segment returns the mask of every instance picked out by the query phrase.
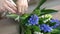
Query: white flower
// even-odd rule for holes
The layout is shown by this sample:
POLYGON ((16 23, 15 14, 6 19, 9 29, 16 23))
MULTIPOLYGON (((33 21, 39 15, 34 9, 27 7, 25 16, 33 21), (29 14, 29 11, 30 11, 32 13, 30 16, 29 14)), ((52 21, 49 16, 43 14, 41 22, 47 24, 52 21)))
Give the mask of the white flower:
POLYGON ((42 34, 44 33, 38 32, 34 32, 34 34, 42 34))

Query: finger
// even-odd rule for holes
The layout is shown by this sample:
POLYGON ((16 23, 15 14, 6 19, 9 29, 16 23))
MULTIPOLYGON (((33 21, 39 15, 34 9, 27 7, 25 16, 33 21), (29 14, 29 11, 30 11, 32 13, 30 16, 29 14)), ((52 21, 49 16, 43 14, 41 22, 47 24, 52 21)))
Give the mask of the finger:
POLYGON ((17 5, 12 1, 14 0, 8 0, 15 6, 17 5))
POLYGON ((7 4, 4 4, 5 9, 6 9, 11 12, 14 13, 16 13, 16 11, 15 11, 9 7, 8 8, 7 4))
POLYGON ((6 0, 6 2, 5 2, 8 6, 14 10, 17 10, 16 6, 12 3, 11 2, 6 0))
POLYGON ((21 13, 24 14, 25 13, 24 10, 25 10, 23 5, 21 8, 21 13))
POLYGON ((18 14, 21 14, 22 10, 21 11, 21 6, 19 6, 18 9, 18 14))
POLYGON ((0 8, 1 13, 3 11, 5 11, 5 9, 2 5, 0 8))
POLYGON ((13 0, 5 0, 5 3, 7 1, 14 5, 15 7, 16 5, 13 0))
POLYGON ((1 7, 0 9, 0 13, 2 11, 1 7))
POLYGON ((12 3, 8 1, 6 1, 6 4, 13 9, 16 10, 16 6, 12 3))
POLYGON ((28 7, 28 6, 24 6, 24 10, 26 14, 28 7))
POLYGON ((21 6, 21 13, 24 14, 25 12, 25 6, 23 6, 25 5, 21 6))
POLYGON ((27 9, 27 6, 22 5, 18 7, 20 7, 19 11, 20 9, 19 13, 23 14, 26 13, 27 9))

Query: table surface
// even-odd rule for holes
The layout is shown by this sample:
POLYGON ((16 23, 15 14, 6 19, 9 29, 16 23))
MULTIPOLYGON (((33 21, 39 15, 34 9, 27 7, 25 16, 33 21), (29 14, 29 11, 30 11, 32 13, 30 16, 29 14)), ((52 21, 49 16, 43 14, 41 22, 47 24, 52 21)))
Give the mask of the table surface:
MULTIPOLYGON (((17 34, 18 30, 17 31, 18 25, 14 22, 12 21, 14 20, 7 19, 3 19, 1 20, 0 21, 0 34, 17 34)), ((40 8, 45 8, 43 7, 49 8, 59 5, 60 5, 60 0, 49 0, 40 8)), ((33 5, 29 6, 28 10, 30 14, 30 12, 38 5, 33 5)), ((60 19, 60 15, 59 17, 60 12, 60 11, 52 16, 55 18, 60 19)), ((53 9, 55 9, 54 7, 53 9)))

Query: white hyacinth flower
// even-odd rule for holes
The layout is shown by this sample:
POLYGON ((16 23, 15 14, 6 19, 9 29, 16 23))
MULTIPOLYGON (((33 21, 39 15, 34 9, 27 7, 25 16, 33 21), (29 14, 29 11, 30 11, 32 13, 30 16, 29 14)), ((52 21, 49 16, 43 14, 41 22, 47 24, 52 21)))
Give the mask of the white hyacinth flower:
POLYGON ((34 32, 34 34, 42 34, 44 33, 38 32, 34 32))

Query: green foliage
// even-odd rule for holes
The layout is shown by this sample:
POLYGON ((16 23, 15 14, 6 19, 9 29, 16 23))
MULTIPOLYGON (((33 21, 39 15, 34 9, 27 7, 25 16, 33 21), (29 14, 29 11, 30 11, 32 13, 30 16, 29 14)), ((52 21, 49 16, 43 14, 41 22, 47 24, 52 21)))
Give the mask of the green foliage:
POLYGON ((40 28, 39 27, 35 25, 36 26, 32 26, 33 30, 37 32, 40 32, 40 28))
POLYGON ((60 31, 60 26, 59 26, 55 29, 59 29, 60 31))
POLYGON ((38 6, 34 9, 32 13, 39 15, 39 13, 41 13, 40 9, 41 5, 42 5, 47 1, 45 0, 40 0, 38 6))
POLYGON ((16 14, 9 14, 5 16, 13 19, 17 21, 20 21, 20 16, 16 14))
POLYGON ((49 21, 50 22, 45 23, 51 26, 53 26, 57 23, 54 23, 56 22, 52 23, 49 21))
POLYGON ((7 17, 12 18, 14 19, 18 17, 18 15, 16 14, 10 14, 6 15, 7 17))
POLYGON ((43 33, 46 34, 60 34, 60 30, 56 29, 53 29, 53 31, 49 33, 43 33))
POLYGON ((52 29, 54 30, 50 33, 53 34, 60 34, 60 30, 56 29, 52 29))
POLYGON ((36 9, 36 10, 31 13, 34 14, 35 14, 39 16, 41 12, 40 9, 36 9))
POLYGON ((35 13, 35 14, 39 15, 39 13, 40 13, 40 15, 49 14, 51 13, 57 12, 57 10, 53 10, 53 9, 46 9, 44 8, 44 9, 40 10, 40 7, 48 0, 40 0, 40 1, 37 7, 33 11, 32 13, 35 13), (40 12, 39 12, 40 11, 40 12))
POLYGON ((35 9, 40 9, 40 7, 47 1, 45 0, 40 0, 38 5, 33 11, 37 10, 35 9))
POLYGON ((31 30, 27 28, 27 30, 26 28, 24 34, 31 34, 31 30))
POLYGON ((52 34, 50 33, 43 33, 46 34, 52 34))
POLYGON ((21 20, 22 18, 23 20, 27 18, 29 15, 30 14, 24 14, 21 16, 21 20))
POLYGON ((20 19, 22 22, 22 24, 26 25, 24 24, 28 23, 28 20, 30 16, 30 14, 23 14, 20 18, 20 19))
POLYGON ((57 10, 49 9, 42 9, 41 12, 40 16, 41 15, 43 15, 52 13, 57 12, 57 10))

